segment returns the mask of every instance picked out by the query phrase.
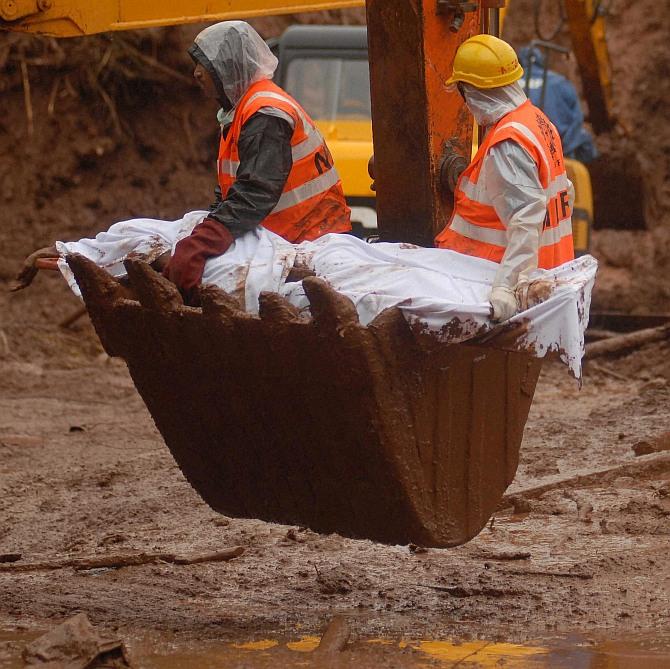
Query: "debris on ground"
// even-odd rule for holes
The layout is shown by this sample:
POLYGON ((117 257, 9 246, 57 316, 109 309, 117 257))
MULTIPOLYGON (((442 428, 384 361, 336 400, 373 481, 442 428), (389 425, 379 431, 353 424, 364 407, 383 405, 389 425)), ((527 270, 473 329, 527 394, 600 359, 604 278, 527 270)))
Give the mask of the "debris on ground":
POLYGON ((38 669, 93 669, 105 667, 107 669, 120 669, 130 666, 122 640, 101 637, 83 612, 64 622, 26 646, 23 652, 23 657, 26 667, 34 667, 38 669))

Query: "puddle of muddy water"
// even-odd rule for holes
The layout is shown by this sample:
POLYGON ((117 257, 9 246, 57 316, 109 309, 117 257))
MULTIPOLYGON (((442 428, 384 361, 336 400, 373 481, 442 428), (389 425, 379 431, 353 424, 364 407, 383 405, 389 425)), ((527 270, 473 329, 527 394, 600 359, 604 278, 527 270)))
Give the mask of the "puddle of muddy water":
MULTIPOLYGON (((427 640, 360 638, 350 643, 345 650, 335 655, 318 654, 319 637, 305 636, 288 639, 264 638, 234 642, 194 641, 186 642, 175 637, 151 633, 127 640, 127 647, 134 666, 143 669, 203 669, 236 668, 255 669, 342 666, 369 669, 388 666, 397 668, 440 667, 531 669, 670 669, 670 633, 623 637, 619 639, 571 637, 540 640, 526 644, 505 643, 482 640, 427 640)), ((0 631, 0 669, 22 669, 21 652, 24 645, 36 637, 35 633, 0 631)))

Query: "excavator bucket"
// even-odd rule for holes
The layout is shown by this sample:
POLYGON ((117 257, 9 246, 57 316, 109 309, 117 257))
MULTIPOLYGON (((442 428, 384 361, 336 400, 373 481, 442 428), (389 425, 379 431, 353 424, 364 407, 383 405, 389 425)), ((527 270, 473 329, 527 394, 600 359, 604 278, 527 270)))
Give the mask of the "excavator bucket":
POLYGON ((185 307, 176 288, 142 261, 126 261, 129 282, 139 300, 132 300, 111 276, 81 255, 67 258, 100 338, 109 355, 122 357, 165 442, 191 485, 213 509, 225 515, 307 526, 316 531, 390 543, 445 547, 464 543, 476 535, 487 522, 515 474, 522 435, 542 363, 526 353, 496 349, 493 345, 439 344, 426 335, 415 334, 397 309, 388 309, 364 328, 351 301, 314 276, 303 281, 311 306, 311 319, 301 318, 294 307, 274 292, 261 294, 260 318, 244 312, 234 298, 212 285, 201 289, 201 308, 185 307))

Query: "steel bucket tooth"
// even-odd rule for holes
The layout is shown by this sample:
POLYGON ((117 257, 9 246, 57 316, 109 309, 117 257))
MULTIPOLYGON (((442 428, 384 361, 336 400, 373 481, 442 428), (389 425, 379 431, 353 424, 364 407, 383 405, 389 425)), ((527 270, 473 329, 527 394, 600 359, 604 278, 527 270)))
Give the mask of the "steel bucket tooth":
POLYGON ((516 471, 520 444, 541 363, 527 353, 503 351, 490 346, 421 344, 397 309, 386 310, 367 327, 360 325, 353 303, 320 279, 309 277, 302 282, 311 305, 312 318, 303 317, 279 295, 265 294, 260 299, 260 318, 244 313, 235 299, 213 286, 201 287, 201 308, 184 307, 146 266, 130 264, 131 282, 142 302, 119 299, 98 269, 76 258, 68 258, 99 336, 109 354, 124 357, 134 381, 169 448, 190 483, 212 508, 226 515, 308 526, 317 531, 392 543, 444 547, 464 543, 476 535, 490 518, 516 471))
POLYGON ((124 263, 130 284, 141 305, 147 308, 162 311, 175 309, 184 304, 183 300, 176 286, 170 281, 157 272, 147 263, 141 260, 128 258, 124 263))

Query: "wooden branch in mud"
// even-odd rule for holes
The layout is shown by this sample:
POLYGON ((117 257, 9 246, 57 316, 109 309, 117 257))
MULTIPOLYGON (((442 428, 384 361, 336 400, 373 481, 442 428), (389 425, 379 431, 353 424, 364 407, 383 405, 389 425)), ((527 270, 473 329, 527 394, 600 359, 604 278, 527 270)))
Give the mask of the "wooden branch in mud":
POLYGON ((79 307, 69 315, 63 319, 58 323, 58 327, 65 329, 69 328, 77 321, 82 317, 87 314, 87 308, 83 306, 79 307))
POLYGON ((659 327, 645 329, 639 331, 610 338, 588 344, 585 348, 585 359, 591 359, 605 355, 617 353, 631 349, 638 348, 646 344, 666 339, 670 337, 670 324, 666 324, 659 327))
POLYGON ((24 103, 26 118, 28 137, 32 137, 34 133, 34 116, 29 75, 27 65, 25 59, 21 58, 20 63, 20 67, 22 78, 24 97, 24 103))
POLYGON ((198 564, 208 562, 214 562, 227 561, 240 556, 244 553, 244 548, 239 546, 219 551, 200 554, 195 554, 188 556, 181 556, 175 555, 172 562, 179 565, 187 565, 198 564))
POLYGON ((531 553, 527 551, 481 551, 475 556, 478 558, 490 561, 508 561, 527 560, 531 558, 531 553))
POLYGON ((48 560, 41 562, 0 564, 0 572, 16 572, 43 571, 73 568, 80 571, 85 570, 107 568, 118 568, 132 566, 137 566, 162 562, 180 565, 189 565, 207 562, 216 562, 227 561, 240 556, 244 553, 244 547, 237 546, 219 551, 201 554, 181 555, 170 553, 141 553, 48 560))
POLYGON ((575 578, 585 580, 589 580, 593 578, 593 574, 586 572, 557 571, 545 570, 511 570, 507 569, 505 570, 501 570, 499 573, 510 575, 537 576, 568 578, 575 578))
POLYGON ((540 485, 531 487, 506 494, 501 501, 499 509, 503 509, 514 505, 515 499, 537 499, 549 491, 561 488, 580 487, 596 484, 602 484, 611 482, 617 478, 624 476, 642 476, 667 471, 670 467, 670 452, 663 452, 640 457, 633 461, 607 468, 580 472, 567 477, 562 477, 540 485))

